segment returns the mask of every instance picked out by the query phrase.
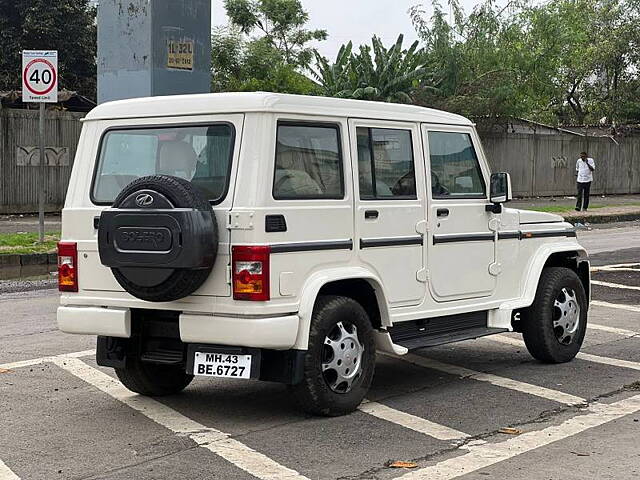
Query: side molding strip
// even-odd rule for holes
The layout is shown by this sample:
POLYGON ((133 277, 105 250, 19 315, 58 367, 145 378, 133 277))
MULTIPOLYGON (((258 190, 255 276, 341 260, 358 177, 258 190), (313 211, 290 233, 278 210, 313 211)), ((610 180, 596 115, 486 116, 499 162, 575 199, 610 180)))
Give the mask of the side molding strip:
POLYGON ((396 237, 380 238, 360 239, 360 249, 368 248, 392 246, 400 246, 419 245, 423 245, 423 236, 412 236, 410 237, 396 237))
POLYGON ((353 250, 353 242, 350 238, 349 240, 327 241, 291 243, 273 244, 271 246, 271 253, 284 253, 309 251, 332 250, 353 250))
MULTIPOLYGON (((499 232, 499 239, 516 239, 521 240, 535 238, 560 237, 576 237, 576 232, 573 228, 572 230, 565 229, 561 230, 536 231, 532 232, 516 231, 499 232)), ((433 235, 433 244, 460 242, 487 241, 493 241, 494 237, 494 233, 475 233, 471 234, 433 235)))

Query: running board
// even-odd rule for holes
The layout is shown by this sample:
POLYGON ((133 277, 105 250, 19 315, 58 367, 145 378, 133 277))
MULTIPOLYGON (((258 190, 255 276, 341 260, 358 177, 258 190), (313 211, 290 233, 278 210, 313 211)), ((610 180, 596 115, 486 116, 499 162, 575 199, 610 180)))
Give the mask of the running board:
POLYGON ((487 328, 487 311, 468 313, 403 322, 387 328, 393 343, 411 350, 456 342, 509 331, 505 328, 487 328))

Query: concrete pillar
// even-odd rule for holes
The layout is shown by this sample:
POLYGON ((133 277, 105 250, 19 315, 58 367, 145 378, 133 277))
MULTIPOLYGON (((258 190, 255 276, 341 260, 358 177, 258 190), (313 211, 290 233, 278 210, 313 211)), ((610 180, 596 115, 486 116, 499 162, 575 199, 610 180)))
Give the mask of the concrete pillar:
POLYGON ((210 91, 210 64, 211 0, 100 0, 98 7, 98 103, 125 98, 192 93, 205 93, 210 91))

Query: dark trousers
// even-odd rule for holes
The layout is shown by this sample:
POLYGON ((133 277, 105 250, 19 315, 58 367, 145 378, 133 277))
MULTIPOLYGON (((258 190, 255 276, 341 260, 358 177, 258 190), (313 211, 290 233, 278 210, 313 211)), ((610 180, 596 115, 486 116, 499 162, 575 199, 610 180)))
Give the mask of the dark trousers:
POLYGON ((591 182, 577 182, 577 196, 576 209, 587 210, 589 205, 589 199, 591 182))

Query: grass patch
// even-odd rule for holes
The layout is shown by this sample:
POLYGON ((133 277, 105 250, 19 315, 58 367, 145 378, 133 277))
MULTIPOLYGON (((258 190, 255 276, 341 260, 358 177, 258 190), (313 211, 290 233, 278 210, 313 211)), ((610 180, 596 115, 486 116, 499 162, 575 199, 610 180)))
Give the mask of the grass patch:
POLYGON ((4 233, 0 234, 0 254, 19 254, 42 253, 51 253, 56 251, 56 245, 60 238, 60 232, 49 232, 45 234, 45 241, 42 243, 38 243, 38 233, 4 233))

